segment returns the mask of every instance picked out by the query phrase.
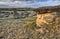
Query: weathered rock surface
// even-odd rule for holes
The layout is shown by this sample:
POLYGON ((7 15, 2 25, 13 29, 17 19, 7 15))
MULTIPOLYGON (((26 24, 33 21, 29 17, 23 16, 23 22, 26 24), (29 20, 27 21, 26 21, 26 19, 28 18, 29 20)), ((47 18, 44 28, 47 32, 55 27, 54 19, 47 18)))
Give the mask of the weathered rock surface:
POLYGON ((60 17, 60 13, 58 12, 53 12, 51 13, 41 14, 37 14, 37 18, 36 22, 37 26, 44 26, 44 24, 48 24, 53 23, 57 20, 56 19, 60 17))
POLYGON ((32 11, 18 11, 20 12, 12 13, 14 12, 8 13, 10 12, 6 13, 8 12, 1 12, 0 14, 0 18, 17 18, 15 19, 21 18, 25 18, 31 16, 36 16, 36 13, 32 11))

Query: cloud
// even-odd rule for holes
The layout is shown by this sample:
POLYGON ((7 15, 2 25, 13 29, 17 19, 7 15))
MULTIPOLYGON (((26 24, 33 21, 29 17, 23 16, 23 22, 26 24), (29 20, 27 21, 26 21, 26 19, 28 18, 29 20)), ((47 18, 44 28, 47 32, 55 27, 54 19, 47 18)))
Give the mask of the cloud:
POLYGON ((0 5, 5 5, 17 7, 33 7, 34 8, 46 6, 51 6, 60 5, 60 1, 58 0, 59 1, 55 0, 44 0, 46 1, 42 0, 22 0, 24 1, 20 0, 0 0, 0 5))

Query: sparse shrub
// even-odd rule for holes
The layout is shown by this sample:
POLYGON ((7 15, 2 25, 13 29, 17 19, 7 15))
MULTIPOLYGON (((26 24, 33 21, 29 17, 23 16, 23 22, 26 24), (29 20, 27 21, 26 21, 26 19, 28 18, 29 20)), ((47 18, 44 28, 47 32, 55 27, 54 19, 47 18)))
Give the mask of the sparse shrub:
POLYGON ((33 21, 28 23, 25 25, 25 27, 34 29, 35 27, 36 29, 36 23, 37 22, 33 21))

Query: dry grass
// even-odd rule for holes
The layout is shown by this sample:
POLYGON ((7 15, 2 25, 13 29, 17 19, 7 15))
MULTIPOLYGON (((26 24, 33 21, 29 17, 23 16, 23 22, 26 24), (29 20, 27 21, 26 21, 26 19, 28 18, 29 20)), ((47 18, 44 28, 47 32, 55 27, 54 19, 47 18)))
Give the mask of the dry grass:
POLYGON ((33 20, 32 17, 30 17, 31 19, 27 18, 21 19, 4 19, 6 20, 2 19, 2 21, 0 18, 0 39, 24 39, 28 38, 28 33, 26 33, 25 24, 26 24, 34 20, 35 18, 33 20))
POLYGON ((41 27, 37 27, 35 23, 35 19, 37 18, 34 17, 27 17, 29 18, 19 19, 10 19, 0 20, 0 39, 60 39, 60 20, 59 19, 53 23, 49 24, 42 24, 45 26, 41 27), (41 29, 42 32, 40 32, 41 29), (32 18, 33 18, 33 19, 32 20, 32 18))

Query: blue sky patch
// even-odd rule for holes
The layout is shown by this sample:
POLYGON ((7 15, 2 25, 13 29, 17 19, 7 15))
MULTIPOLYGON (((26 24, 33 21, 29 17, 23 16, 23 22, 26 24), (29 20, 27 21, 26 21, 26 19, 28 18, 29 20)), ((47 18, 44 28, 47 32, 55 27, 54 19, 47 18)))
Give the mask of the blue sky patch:
POLYGON ((60 0, 0 0, 0 7, 2 5, 6 5, 12 7, 18 7, 16 8, 21 7, 30 7, 35 8, 47 6, 53 6, 60 5, 60 0))

